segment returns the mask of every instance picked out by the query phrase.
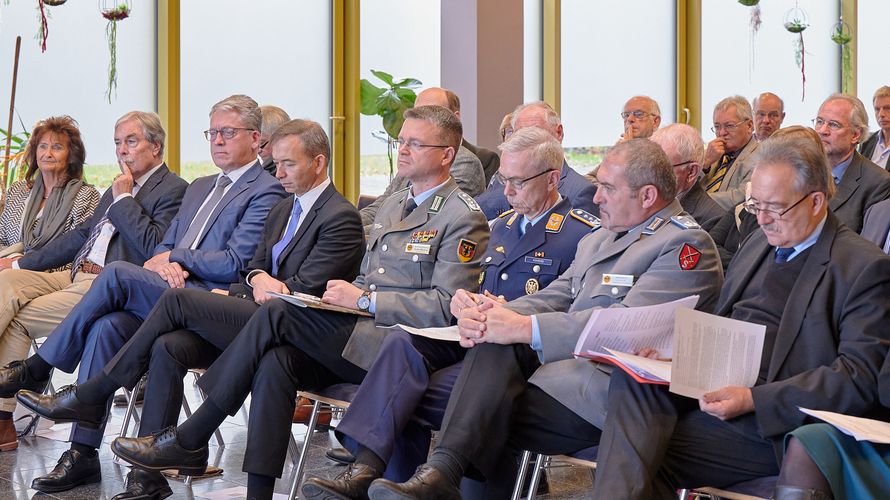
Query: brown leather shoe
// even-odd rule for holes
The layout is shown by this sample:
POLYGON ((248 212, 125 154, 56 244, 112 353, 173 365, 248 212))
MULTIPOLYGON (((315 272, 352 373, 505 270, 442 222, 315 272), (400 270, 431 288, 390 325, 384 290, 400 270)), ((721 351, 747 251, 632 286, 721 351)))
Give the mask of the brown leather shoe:
MULTIPOLYGON (((310 400, 304 397, 299 397, 297 400, 295 410, 293 416, 293 423, 308 425, 314 403, 310 400)), ((316 430, 320 432, 330 430, 331 414, 328 410, 324 412, 320 412, 317 419, 316 430)))
POLYGON ((18 446, 17 433, 12 419, 8 419, 4 420, 0 420, 0 451, 11 451, 17 449, 18 446))

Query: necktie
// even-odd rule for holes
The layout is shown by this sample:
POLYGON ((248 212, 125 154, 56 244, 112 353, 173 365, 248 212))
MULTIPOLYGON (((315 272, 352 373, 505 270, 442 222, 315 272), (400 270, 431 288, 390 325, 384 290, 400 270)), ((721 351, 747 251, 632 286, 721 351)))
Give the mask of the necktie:
POLYGON ((279 258, 294 236, 300 216, 302 212, 302 208, 300 204, 299 199, 295 199, 290 219, 281 240, 274 245, 272 249, 272 275, 277 276, 279 268, 279 258))
POLYGON ((87 240, 83 246, 82 246, 74 260, 71 272, 72 279, 83 263, 90 252, 96 240, 100 234, 104 225, 108 222, 107 211, 106 215, 102 217, 100 221, 93 227, 87 240))
POLYGON ((840 178, 836 177, 838 176, 833 176, 834 181, 837 186, 840 182, 840 178))
POLYGON ((714 174, 709 181, 707 188, 707 193, 713 193, 718 191, 720 187, 730 164, 733 158, 730 154, 724 154, 721 160, 719 167, 715 170, 714 174))
POLYGON ((207 202, 196 215, 185 234, 176 247, 179 248, 189 248, 196 241, 209 217, 223 196, 226 188, 231 183, 231 179, 223 175, 219 175, 216 186, 207 202))
POLYGON ((794 248, 793 247, 789 248, 776 248, 775 263, 783 263, 787 262, 790 255, 794 252, 794 248))
POLYGON ((412 198, 410 198, 406 201, 405 205, 402 219, 404 219, 410 215, 417 207, 416 201, 412 198))

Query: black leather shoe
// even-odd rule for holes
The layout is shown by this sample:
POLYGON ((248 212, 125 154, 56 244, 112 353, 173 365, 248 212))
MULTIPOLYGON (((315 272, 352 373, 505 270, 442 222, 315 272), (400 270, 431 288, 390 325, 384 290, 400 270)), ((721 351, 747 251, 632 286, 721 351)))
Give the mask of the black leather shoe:
POLYGON ((12 398, 20 390, 25 389, 41 393, 43 392, 48 384, 49 379, 43 380, 38 380, 32 377, 23 361, 13 361, 0 370, 0 398, 12 398))
POLYGON ((371 484, 368 493, 371 500, 458 500, 462 497, 458 486, 450 483, 446 477, 436 469, 425 464, 420 466, 412 477, 406 483, 397 483, 384 479, 377 479, 371 484))
POLYGON ((332 480, 317 478, 308 478, 300 489, 304 498, 329 500, 333 499, 344 500, 367 500, 369 487, 374 480, 381 477, 381 473, 366 464, 355 464, 347 467, 345 471, 332 480))
POLYGON ((176 431, 176 426, 170 426, 147 437, 130 438, 118 437, 112 443, 111 449, 115 455, 139 468, 153 470, 177 469, 180 475, 187 475, 194 476, 203 474, 207 468, 209 454, 207 444, 196 450, 189 450, 182 447, 179 443, 176 431))
MULTIPOLYGON (((129 404, 127 399, 124 394, 116 394, 113 399, 113 405, 116 407, 122 407, 126 408, 129 404)), ((139 387, 135 394, 136 400, 135 405, 139 405, 143 404, 144 400, 145 392, 145 383, 139 383, 138 385, 139 387)))
POLYGON ((25 390, 19 391, 15 398, 23 405, 41 416, 59 423, 68 422, 77 422, 88 427, 99 428, 106 418, 106 404, 97 405, 87 404, 77 398, 75 385, 68 385, 59 390, 55 395, 45 395, 41 393, 25 390))
POLYGON ((172 496, 172 491, 163 475, 159 472, 143 470, 143 469, 134 468, 127 474, 126 485, 126 491, 115 495, 111 500, 160 500, 172 496))
POLYGON ((349 451, 344 448, 340 447, 334 448, 329 448, 325 454, 327 458, 342 465, 349 465, 355 462, 355 458, 349 451))
POLYGON ((54 469, 50 473, 32 480, 31 488, 44 493, 51 493, 65 491, 81 485, 96 483, 101 481, 101 472, 98 454, 88 457, 76 450, 69 449, 63 453, 54 469))

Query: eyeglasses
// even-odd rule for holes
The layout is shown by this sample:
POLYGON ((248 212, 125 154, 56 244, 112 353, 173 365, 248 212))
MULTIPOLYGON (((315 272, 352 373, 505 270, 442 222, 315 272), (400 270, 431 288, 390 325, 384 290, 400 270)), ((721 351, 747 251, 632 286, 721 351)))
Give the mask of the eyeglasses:
POLYGON ((714 123, 710 130, 715 133, 719 133, 722 129, 729 133, 731 133, 741 124, 745 122, 743 121, 734 123, 718 124, 714 123))
POLYGON ((412 152, 416 152, 424 148, 446 148, 452 146, 446 145, 423 144, 416 140, 409 140, 397 139, 393 141, 393 143, 397 149, 406 148, 412 152))
POLYGON ((620 114, 621 118, 625 120, 632 115, 637 119, 642 119, 646 117, 655 114, 639 110, 633 111, 625 111, 620 114))
POLYGON ((229 140, 233 139, 239 130, 255 131, 255 129, 248 128, 232 127, 224 127, 220 129, 212 128, 208 130, 204 131, 205 138, 209 141, 215 140, 217 136, 221 134, 224 139, 229 140))
POLYGON ((766 214, 775 219, 782 219, 782 217, 809 197, 815 191, 811 191, 792 205, 785 209, 780 211, 767 209, 763 208, 759 208, 754 200, 749 198, 744 204, 743 207, 746 212, 756 216, 761 212, 766 214))
POLYGON ((827 125, 832 131, 837 131, 842 129, 846 126, 834 120, 825 121, 823 118, 818 117, 810 121, 814 124, 814 129, 820 129, 823 125, 827 125))
POLYGON ((518 191, 523 189, 526 185, 526 183, 532 180, 550 172, 556 171, 556 169, 549 169, 535 175, 528 177, 524 179, 512 178, 506 178, 497 171, 494 175, 498 182, 504 185, 510 185, 514 189, 518 191))
POLYGON ((689 164, 694 162, 696 160, 689 160, 679 163, 673 164, 672 167, 678 167, 689 164))
POLYGON ((259 149, 263 149, 268 145, 270 141, 268 140, 264 141, 262 141, 259 146, 259 149))

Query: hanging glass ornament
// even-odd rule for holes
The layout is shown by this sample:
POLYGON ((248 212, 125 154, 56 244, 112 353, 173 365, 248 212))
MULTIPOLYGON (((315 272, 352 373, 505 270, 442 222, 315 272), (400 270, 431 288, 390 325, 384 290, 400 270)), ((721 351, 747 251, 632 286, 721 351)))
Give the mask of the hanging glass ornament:
POLYGON ((784 20, 784 28, 791 33, 798 35, 794 41, 795 49, 795 61, 801 72, 802 86, 802 102, 805 98, 805 86, 806 82, 805 67, 805 49, 803 33, 809 25, 808 16, 806 12, 802 9, 796 3, 794 8, 790 9, 785 15, 784 20))
POLYGON ((116 65, 117 41, 117 23, 129 17, 132 8, 130 0, 120 1, 114 1, 100 0, 101 15, 108 21, 106 28, 106 36, 108 43, 110 57, 108 71, 108 86, 106 94, 109 104, 112 100, 112 94, 116 92, 117 82, 117 69, 116 65))
POLYGON ((849 25, 843 20, 843 16, 840 16, 839 21, 831 30, 831 40, 837 44, 841 50, 842 72, 842 91, 848 91, 849 83, 852 73, 851 50, 850 43, 852 40, 852 31, 849 25))

